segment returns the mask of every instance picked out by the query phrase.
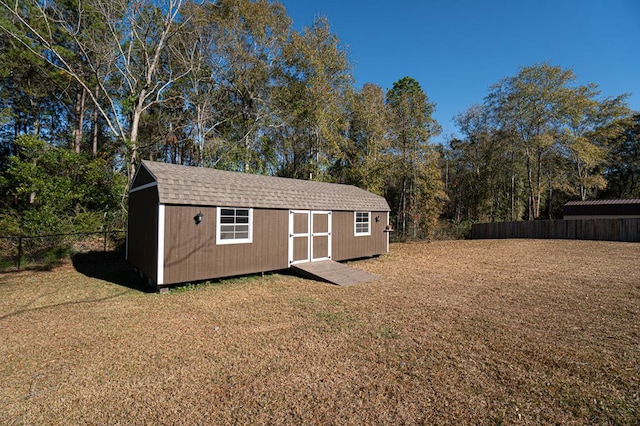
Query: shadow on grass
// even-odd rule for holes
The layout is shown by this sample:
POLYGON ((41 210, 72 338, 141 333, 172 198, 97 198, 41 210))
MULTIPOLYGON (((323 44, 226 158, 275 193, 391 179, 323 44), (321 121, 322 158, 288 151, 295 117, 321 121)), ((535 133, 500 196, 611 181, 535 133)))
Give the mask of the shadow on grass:
POLYGON ((117 252, 93 252, 76 254, 72 258, 72 262, 75 269, 80 273, 91 278, 95 278, 125 287, 147 293, 154 293, 155 289, 147 285, 146 280, 138 276, 131 265, 125 261, 123 252, 115 251, 117 252))
POLYGON ((56 268, 65 264, 65 259, 55 259, 55 260, 44 262, 33 262, 25 264, 21 264, 20 268, 14 265, 9 266, 5 266, 0 269, 0 273, 5 274, 19 273, 24 271, 47 272, 53 271, 56 268))
POLYGON ((28 304, 21 307, 21 308, 3 315, 0 315, 0 320, 1 320, 26 313, 64 306, 76 305, 99 302, 114 299, 126 293, 128 291, 124 290, 122 292, 101 298, 72 301, 57 303, 34 307, 28 307, 28 304))

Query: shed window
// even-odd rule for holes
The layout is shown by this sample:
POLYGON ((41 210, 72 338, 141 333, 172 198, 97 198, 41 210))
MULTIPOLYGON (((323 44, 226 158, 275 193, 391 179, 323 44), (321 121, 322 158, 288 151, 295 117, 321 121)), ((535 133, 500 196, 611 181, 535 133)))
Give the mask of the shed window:
POLYGON ((370 224, 371 212, 355 212, 354 219, 354 236, 365 236, 371 234, 370 228, 370 224))
POLYGON ((217 207, 217 227, 216 244, 227 244, 252 243, 252 235, 253 209, 241 208, 225 208, 217 207))

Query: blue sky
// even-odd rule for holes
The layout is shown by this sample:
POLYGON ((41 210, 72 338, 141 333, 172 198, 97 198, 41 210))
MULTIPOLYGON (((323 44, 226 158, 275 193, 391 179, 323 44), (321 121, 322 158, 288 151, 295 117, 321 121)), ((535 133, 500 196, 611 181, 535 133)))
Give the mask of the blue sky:
POLYGON ((357 86, 370 82, 387 89, 404 76, 415 77, 436 107, 435 117, 443 128, 443 135, 435 141, 444 142, 447 136, 458 131, 451 119, 473 104, 482 102, 490 86, 505 77, 516 75, 520 67, 545 62, 574 70, 581 84, 596 83, 605 97, 631 93, 628 102, 633 110, 640 111, 640 0, 437 0, 433 1, 405 0, 281 0, 297 29, 311 25, 315 17, 327 16, 333 30, 345 46, 353 66, 357 86))

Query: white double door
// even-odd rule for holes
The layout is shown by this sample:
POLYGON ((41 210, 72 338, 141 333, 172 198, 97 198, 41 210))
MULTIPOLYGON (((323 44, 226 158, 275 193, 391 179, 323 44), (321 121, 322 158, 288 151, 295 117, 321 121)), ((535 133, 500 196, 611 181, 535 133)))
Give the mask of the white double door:
POLYGON ((331 234, 332 224, 330 211, 294 210, 290 210, 289 215, 289 265, 331 259, 331 234))

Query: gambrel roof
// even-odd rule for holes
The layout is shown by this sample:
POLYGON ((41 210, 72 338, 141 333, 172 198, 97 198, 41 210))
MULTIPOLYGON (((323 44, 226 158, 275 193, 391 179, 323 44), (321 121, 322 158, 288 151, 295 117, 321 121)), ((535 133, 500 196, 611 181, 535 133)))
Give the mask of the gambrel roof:
POLYGON ((156 185, 160 203, 167 204, 285 209, 351 211, 390 211, 389 206, 384 198, 354 186, 251 174, 218 170, 209 168, 184 166, 143 160, 132 185, 132 191, 156 185))

